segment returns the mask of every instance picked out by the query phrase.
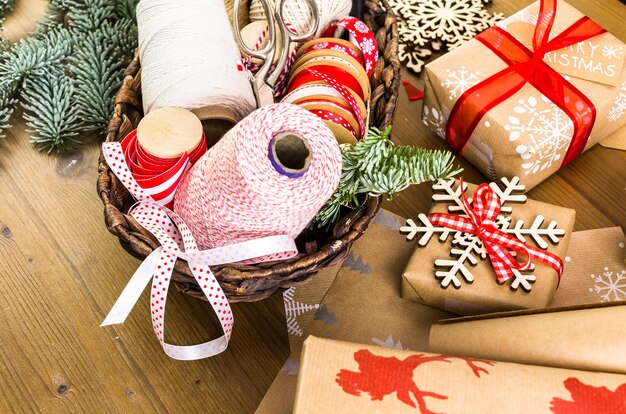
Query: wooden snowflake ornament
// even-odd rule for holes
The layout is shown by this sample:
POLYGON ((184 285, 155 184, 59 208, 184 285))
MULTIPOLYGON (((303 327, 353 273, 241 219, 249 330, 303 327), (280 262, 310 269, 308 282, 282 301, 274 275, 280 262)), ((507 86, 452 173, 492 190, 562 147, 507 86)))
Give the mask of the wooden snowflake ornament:
POLYGON ((400 59, 410 69, 416 73, 420 73, 426 60, 433 52, 443 49, 452 49, 471 39, 479 33, 503 18, 501 13, 491 14, 484 8, 488 0, 389 0, 389 4, 398 17, 398 30, 400 41, 400 59))
MULTIPOLYGON (((465 283, 471 283, 475 280, 471 269, 481 260, 489 260, 487 249, 479 236, 440 225, 433 224, 426 214, 419 214, 416 221, 408 219, 405 226, 400 228, 400 232, 406 234, 407 240, 413 240, 418 237, 418 245, 424 247, 435 237, 442 243, 450 240, 451 246, 448 258, 436 259, 434 263, 435 269, 435 276, 439 281, 441 287, 446 288, 451 285, 458 289, 465 283)), ((531 241, 540 249, 546 250, 550 244, 556 245, 565 234, 565 230, 559 228, 556 221, 546 222, 544 215, 537 215, 531 223, 518 219, 514 221, 510 215, 513 211, 513 203, 524 204, 528 199, 523 193, 525 189, 517 176, 510 180, 504 177, 498 186, 495 182, 489 185, 495 196, 500 200, 501 208, 499 214, 492 224, 499 231, 524 243, 531 241)), ((460 186, 453 180, 441 181, 433 185, 433 202, 448 204, 446 209, 449 214, 468 217, 463 201, 463 193, 467 191, 468 185, 462 182, 460 186)), ((516 290, 530 291, 536 279, 533 264, 527 271, 511 268, 512 274, 510 288, 516 290)), ((472 199, 467 198, 469 205, 473 205, 472 199)))

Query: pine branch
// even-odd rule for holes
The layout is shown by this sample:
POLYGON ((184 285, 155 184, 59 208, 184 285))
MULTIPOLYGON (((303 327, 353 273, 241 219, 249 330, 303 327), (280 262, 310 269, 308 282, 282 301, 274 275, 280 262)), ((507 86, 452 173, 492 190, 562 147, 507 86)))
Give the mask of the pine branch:
POLYGON ((318 227, 323 227, 335 222, 339 217, 342 207, 355 208, 360 205, 360 199, 370 197, 385 195, 390 199, 397 193, 402 191, 411 185, 417 184, 427 181, 434 181, 451 177, 460 172, 460 169, 453 170, 452 162, 453 158, 451 152, 434 151, 408 146, 396 146, 388 137, 391 131, 391 126, 384 132, 372 127, 365 138, 354 145, 342 145, 343 168, 338 188, 313 220, 313 224, 318 227))
POLYGON ((126 59, 121 58, 119 48, 115 45, 110 43, 110 38, 100 30, 95 33, 86 34, 83 42, 76 48, 76 52, 70 59, 70 71, 75 80, 76 94, 76 100, 79 116, 85 124, 85 130, 97 130, 104 129, 113 111, 115 96, 121 85, 123 70, 126 64, 126 59))
MULTIPOLYGON (((3 130, 9 127, 9 119, 21 97, 24 116, 33 142, 48 152, 69 148, 79 143, 76 136, 79 132, 104 129, 113 110, 115 96, 121 84, 124 68, 132 58, 132 52, 137 46, 137 31, 134 11, 138 0, 51 0, 48 11, 39 23, 35 34, 9 47, 0 43, 0 137, 3 130)), ((3 5, 10 0, 0 0, 0 14, 3 5)))
POLYGON ((2 28, 2 24, 4 21, 8 13, 12 10, 14 6, 15 0, 0 0, 0 29, 2 28))
POLYGON ((31 137, 31 142, 35 143, 40 150, 45 150, 49 153, 53 151, 59 151, 63 149, 69 149, 80 143, 75 137, 81 130, 82 125, 79 116, 79 108, 76 104, 73 81, 70 77, 59 71, 54 71, 47 75, 29 79, 22 94, 23 102, 22 106, 26 112, 24 118, 28 127, 27 131, 36 134, 31 137))

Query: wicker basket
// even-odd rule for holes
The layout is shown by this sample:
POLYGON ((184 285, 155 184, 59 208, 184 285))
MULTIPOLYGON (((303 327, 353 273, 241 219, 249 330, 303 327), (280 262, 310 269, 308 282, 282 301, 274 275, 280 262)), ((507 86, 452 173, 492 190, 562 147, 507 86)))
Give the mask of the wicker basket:
MULTIPOLYGON (((363 233, 380 208, 380 198, 369 198, 360 208, 343 212, 342 217, 329 232, 318 232, 305 231, 296 241, 301 254, 289 260, 255 265, 225 265, 212 267, 213 272, 231 302, 262 300, 279 289, 288 288, 305 281, 322 268, 338 262, 345 258, 351 246, 363 233)), ((364 20, 375 32, 382 54, 370 79, 372 86, 370 124, 383 129, 392 123, 396 105, 400 80, 400 66, 398 58, 398 35, 395 17, 385 0, 375 1, 366 0, 364 20)), ((122 184, 110 170, 101 155, 99 162, 99 176, 97 184, 97 191, 104 205, 105 222, 109 231, 118 237, 123 247, 133 256, 144 258, 160 245, 157 240, 126 213, 134 201, 122 184)), ((140 64, 136 56, 125 71, 123 84, 115 102, 114 114, 108 126, 106 141, 119 141, 137 126, 142 116, 140 64)), ((186 262, 179 259, 176 263, 172 280, 180 291, 201 299, 206 299, 196 282, 186 262)))

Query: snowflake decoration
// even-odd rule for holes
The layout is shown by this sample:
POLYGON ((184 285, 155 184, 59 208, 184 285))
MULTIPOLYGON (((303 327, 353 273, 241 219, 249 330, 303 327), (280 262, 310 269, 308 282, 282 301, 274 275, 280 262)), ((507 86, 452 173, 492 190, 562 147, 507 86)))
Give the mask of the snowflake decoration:
POLYGON ((392 349, 405 349, 399 339, 396 343, 394 340, 392 335, 389 335, 385 341, 375 338, 372 339, 372 342, 382 347, 392 349))
POLYGON ((448 76, 441 84, 443 86, 448 90, 450 100, 454 100, 470 88, 479 83, 479 72, 470 72, 463 65, 457 70, 453 71, 446 69, 448 76))
POLYGON ((614 59, 619 60, 621 57, 623 53, 623 46, 613 45, 604 45, 602 49, 602 56, 603 56, 610 60, 614 59))
MULTIPOLYGON (((463 282, 470 283, 475 280, 470 267, 476 265, 479 261, 487 259, 487 253, 479 237, 445 227, 434 226, 425 214, 418 214, 418 223, 409 218, 404 226, 400 228, 400 232, 406 234, 408 241, 420 236, 417 242, 419 246, 425 246, 436 236, 441 243, 451 239, 450 258, 435 259, 435 278, 440 279, 440 284, 444 289, 451 285, 459 289, 463 282)), ((539 248, 547 249, 550 243, 556 245, 565 234, 564 229, 559 229, 555 221, 551 221, 544 226, 545 218, 539 214, 530 225, 519 219, 514 223, 509 215, 514 210, 510 203, 524 203, 528 198, 523 194, 525 186, 521 185, 518 176, 511 179, 503 178, 499 187, 495 182, 490 184, 493 191, 500 199, 502 206, 500 214, 497 219, 495 225, 501 231, 517 238, 524 243, 530 238, 539 248)), ((461 193, 467 191, 468 186, 465 182, 462 190, 459 185, 455 188, 455 180, 441 181, 433 185, 433 201, 447 204, 448 214, 464 214, 461 193)), ((528 292, 535 281, 534 266, 527 271, 519 271, 514 269, 510 287, 513 290, 521 289, 528 292)))
POLYGON ((298 317, 303 314, 317 309, 319 308, 319 304, 310 305, 301 303, 294 298, 296 287, 291 287, 284 292, 283 296, 288 332, 290 335, 297 336, 303 336, 303 331, 298 322, 298 317))
POLYGON ((404 53, 401 53, 400 60, 416 73, 420 72, 426 57, 431 56, 424 51, 437 51, 443 48, 452 49, 459 46, 503 18, 503 14, 490 14, 485 8, 485 4, 489 1, 477 0, 389 0, 390 7, 398 17, 398 31, 401 45, 405 47, 404 53))
POLYGON ((620 86, 620 91, 616 97, 613 105, 610 109, 608 114, 608 118, 609 122, 615 122, 619 120, 623 116, 626 111, 626 82, 622 82, 620 86))
POLYGON ((573 124, 570 118, 555 104, 542 94, 540 99, 533 97, 519 100, 517 105, 513 108, 514 114, 509 116, 504 128, 509 134, 509 140, 513 142, 518 141, 522 142, 516 147, 516 151, 523 160, 522 167, 528 174, 543 171, 559 161, 571 141, 573 133, 573 124))
POLYGON ((608 267, 604 267, 603 273, 599 275, 592 274, 591 277, 595 283, 594 287, 589 289, 590 292, 595 292, 601 295, 602 302, 619 301, 626 300, 626 270, 616 271, 610 271, 608 267))
POLYGON ((373 39, 369 38, 368 39, 364 39, 362 43, 360 45, 362 52, 367 55, 368 54, 372 53, 376 47, 374 43, 373 39))
POLYGON ((424 124, 442 138, 446 139, 445 138, 447 124, 449 111, 446 107, 442 107, 439 112, 435 107, 431 108, 426 105, 423 105, 423 117, 422 117, 424 124))

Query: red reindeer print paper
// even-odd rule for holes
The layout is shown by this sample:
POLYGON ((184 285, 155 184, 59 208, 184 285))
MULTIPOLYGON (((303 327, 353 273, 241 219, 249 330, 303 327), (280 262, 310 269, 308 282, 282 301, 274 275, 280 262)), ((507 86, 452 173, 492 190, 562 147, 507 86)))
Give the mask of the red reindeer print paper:
POLYGON ((305 342, 299 371, 294 413, 326 413, 359 414, 365 413, 458 414, 626 414, 626 375, 571 370, 464 358, 393 348, 386 348, 319 338, 310 336, 305 342))
POLYGON ((571 395, 571 400, 556 398, 553 399, 551 409, 554 414, 577 414, 600 413, 626 413, 626 382, 613 391, 604 386, 598 387, 588 385, 575 378, 569 378, 563 383, 571 395))
MULTIPOLYGON (((359 363, 359 371, 355 372, 343 369, 338 373, 336 381, 347 393, 358 396, 362 392, 368 393, 373 401, 382 400, 384 396, 394 393, 399 400, 412 407, 417 407, 411 396, 413 396, 422 414, 437 414, 427 408, 426 397, 441 399, 445 399, 449 397, 434 392, 421 390, 416 385, 413 379, 413 373, 418 366, 432 362, 451 362, 448 357, 440 355, 427 356, 422 354, 412 355, 403 360, 393 357, 385 357, 376 355, 365 348, 354 353, 354 359, 359 363)), ((471 369, 475 376, 479 378, 481 373, 489 373, 486 369, 478 366, 477 363, 483 363, 487 365, 495 364, 489 361, 460 358, 464 360, 471 369)))

